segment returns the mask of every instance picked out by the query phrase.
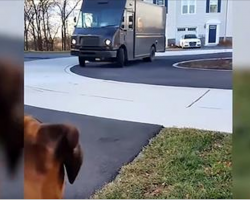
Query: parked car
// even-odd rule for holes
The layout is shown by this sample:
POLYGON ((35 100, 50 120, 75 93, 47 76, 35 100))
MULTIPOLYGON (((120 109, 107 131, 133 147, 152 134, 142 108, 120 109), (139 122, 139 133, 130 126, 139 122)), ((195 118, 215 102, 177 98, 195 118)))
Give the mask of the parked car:
POLYGON ((201 46, 201 42, 200 38, 196 37, 198 36, 194 34, 186 34, 182 36, 180 40, 180 47, 185 48, 189 48, 196 47, 200 48, 201 46))

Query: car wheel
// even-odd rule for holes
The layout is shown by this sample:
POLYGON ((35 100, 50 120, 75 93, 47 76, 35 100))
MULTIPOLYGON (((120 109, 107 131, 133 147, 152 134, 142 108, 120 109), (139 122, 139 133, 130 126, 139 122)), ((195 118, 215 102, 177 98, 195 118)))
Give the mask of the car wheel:
POLYGON ((126 59, 125 55, 125 51, 124 48, 120 48, 117 52, 117 59, 116 60, 118 67, 124 67, 125 65, 126 59))
POLYGON ((182 42, 181 44, 181 48, 184 49, 184 46, 182 42))
POLYGON ((81 67, 85 67, 86 63, 86 61, 83 57, 79 57, 79 64, 81 67))
POLYGON ((155 58, 155 56, 156 50, 154 46, 152 46, 150 50, 150 56, 144 59, 144 61, 149 62, 153 62, 155 58))

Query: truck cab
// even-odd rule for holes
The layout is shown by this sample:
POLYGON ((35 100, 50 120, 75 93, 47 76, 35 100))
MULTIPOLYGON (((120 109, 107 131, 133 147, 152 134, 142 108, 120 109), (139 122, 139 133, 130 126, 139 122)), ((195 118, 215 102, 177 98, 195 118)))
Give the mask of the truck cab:
POLYGON ((89 61, 116 61, 118 66, 123 67, 127 61, 142 58, 147 61, 153 61, 156 51, 165 51, 165 22, 166 14, 164 8, 156 5, 146 3, 140 0, 84 0, 79 14, 71 41, 71 55, 78 56, 80 66, 84 67, 87 59, 89 61), (158 19, 150 18, 147 12, 152 11, 157 12, 161 11, 158 19), (151 8, 158 8, 149 10, 151 8))

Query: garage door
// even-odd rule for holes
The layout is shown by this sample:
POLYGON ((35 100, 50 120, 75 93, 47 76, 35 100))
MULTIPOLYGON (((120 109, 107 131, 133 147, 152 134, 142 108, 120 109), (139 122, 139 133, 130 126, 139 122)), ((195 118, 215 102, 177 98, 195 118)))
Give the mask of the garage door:
POLYGON ((188 34, 197 34, 197 28, 195 27, 184 28, 186 27, 182 28, 177 28, 176 35, 176 45, 179 45, 180 44, 180 40, 183 35, 188 34))

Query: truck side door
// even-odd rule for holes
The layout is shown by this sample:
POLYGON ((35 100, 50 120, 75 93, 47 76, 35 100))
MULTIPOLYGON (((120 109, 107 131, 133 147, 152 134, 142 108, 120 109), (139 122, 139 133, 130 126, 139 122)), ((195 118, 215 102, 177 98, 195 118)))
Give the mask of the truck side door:
POLYGON ((125 21, 124 25, 125 33, 125 44, 127 48, 128 60, 132 60, 134 57, 134 27, 135 29, 134 22, 134 13, 131 11, 126 10, 125 13, 124 17, 125 21))

